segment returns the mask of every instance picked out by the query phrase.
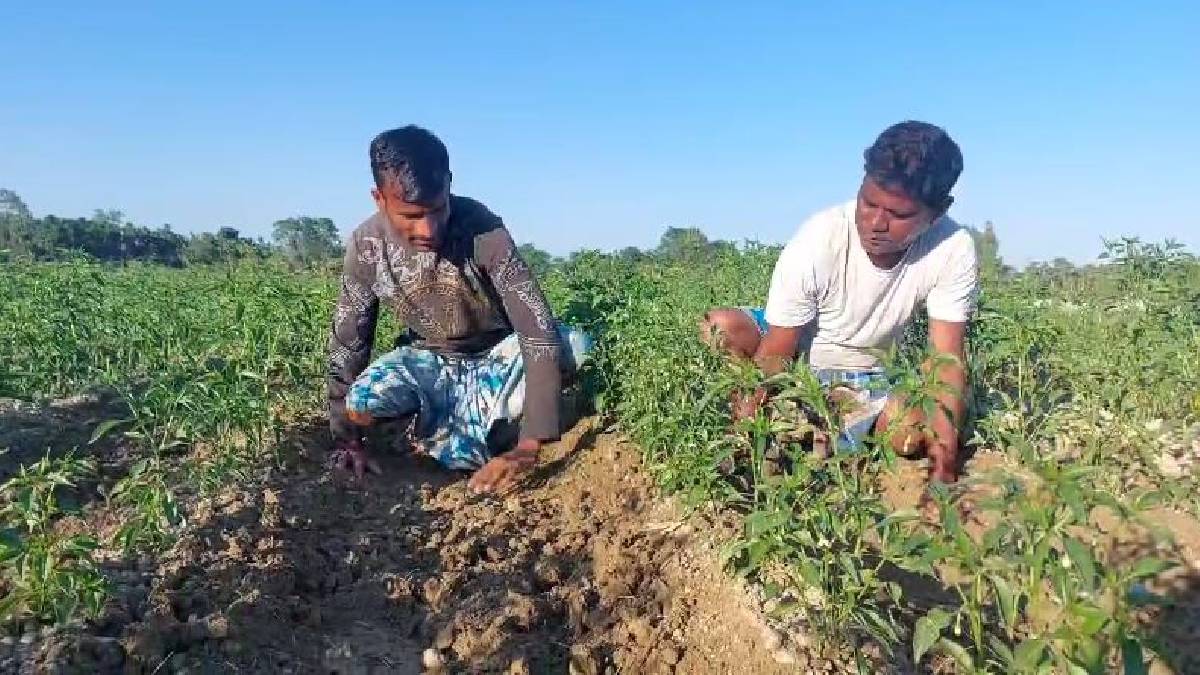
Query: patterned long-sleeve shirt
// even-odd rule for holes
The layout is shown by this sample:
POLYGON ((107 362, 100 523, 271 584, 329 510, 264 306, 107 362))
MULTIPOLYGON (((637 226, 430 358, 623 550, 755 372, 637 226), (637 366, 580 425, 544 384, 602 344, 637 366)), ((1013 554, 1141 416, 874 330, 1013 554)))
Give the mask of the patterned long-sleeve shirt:
POLYGON ((559 399, 562 381, 560 345, 554 319, 542 292, 499 217, 474 200, 455 195, 450 197, 450 216, 438 252, 414 252, 378 212, 355 229, 347 246, 339 297, 332 322, 327 386, 331 432, 337 439, 349 439, 360 433, 346 416, 345 399, 349 387, 368 364, 374 340, 380 303, 390 306, 414 339, 413 346, 448 354, 468 356, 484 353, 516 330, 526 368, 525 404, 520 437, 548 441, 559 436, 559 399))

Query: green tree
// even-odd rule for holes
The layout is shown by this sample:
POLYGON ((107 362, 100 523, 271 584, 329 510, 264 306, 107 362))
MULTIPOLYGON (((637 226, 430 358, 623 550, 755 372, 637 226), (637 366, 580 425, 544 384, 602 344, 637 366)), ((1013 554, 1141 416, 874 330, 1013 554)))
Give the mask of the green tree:
POLYGON ((114 209, 95 209, 91 220, 102 225, 121 226, 125 221, 125 217, 122 211, 114 209))
POLYGON ((10 218, 18 221, 27 222, 33 219, 29 208, 17 193, 8 189, 0 188, 0 219, 6 220, 10 218))
POLYGON ((31 234, 29 226, 33 218, 28 207, 16 192, 8 189, 0 189, 0 253, 7 252, 7 255, 29 255, 31 234))
POLYGON ((643 260, 646 255, 642 250, 634 246, 628 246, 621 249, 615 255, 620 259, 629 262, 637 262, 643 260))
POLYGON ((49 260, 83 254, 99 260, 110 261, 142 260, 175 266, 182 265, 181 252, 186 239, 166 229, 153 230, 126 223, 122 225, 112 211, 98 218, 81 218, 67 219, 51 215, 29 222, 25 253, 35 258, 49 260))
POLYGON ((35 219, 21 198, 11 190, 0 189, 0 251, 7 251, 9 256, 20 256, 43 260, 51 260, 83 255, 99 260, 112 261, 142 260, 177 266, 182 264, 181 253, 185 240, 166 227, 155 230, 136 226, 125 221, 124 214, 118 210, 96 210, 91 218, 63 218, 51 215, 35 219))
POLYGON ((731 242, 720 240, 710 241, 700 229, 693 227, 686 228, 670 227, 662 235, 659 245, 655 251, 655 255, 668 260, 695 262, 711 258, 716 255, 736 249, 735 245, 731 242))
POLYGON ((292 263, 308 266, 341 256, 343 251, 337 229, 331 219, 300 216, 276 221, 273 225, 272 239, 292 263))
POLYGON ((1005 265, 999 253, 1000 244, 992 221, 986 221, 983 228, 968 228, 975 241, 976 249, 979 262, 981 275, 985 278, 995 278, 1013 273, 1012 267, 1005 265))
POLYGON ((237 229, 225 226, 218 229, 216 233, 202 233, 193 235, 188 241, 184 251, 184 256, 188 264, 226 264, 248 259, 265 259, 271 254, 270 248, 263 242, 241 237, 237 229))
POLYGON ((702 257, 707 253, 709 246, 709 241, 702 231, 694 227, 686 228, 670 227, 661 236, 659 245, 656 250, 656 254, 670 260, 683 260, 696 259, 702 257))
POLYGON ((557 260, 549 253, 538 248, 531 243, 521 244, 518 248, 518 252, 521 257, 527 264, 534 274, 540 276, 546 273, 556 264, 557 260))

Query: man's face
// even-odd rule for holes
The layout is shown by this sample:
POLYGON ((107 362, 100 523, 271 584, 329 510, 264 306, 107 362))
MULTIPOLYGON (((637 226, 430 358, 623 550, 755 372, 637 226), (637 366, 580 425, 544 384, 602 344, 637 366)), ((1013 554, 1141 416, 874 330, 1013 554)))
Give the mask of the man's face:
POLYGON ((858 193, 855 217, 858 234, 864 250, 872 256, 885 256, 901 254, 936 220, 944 213, 945 209, 935 210, 905 195, 902 191, 886 189, 869 177, 865 177, 858 193))
POLYGON ((414 203, 405 201, 403 188, 397 181, 388 176, 382 186, 372 190, 372 195, 378 208, 386 217, 394 231, 402 237, 411 248, 418 251, 436 251, 441 244, 449 216, 449 181, 438 196, 428 202, 414 203))

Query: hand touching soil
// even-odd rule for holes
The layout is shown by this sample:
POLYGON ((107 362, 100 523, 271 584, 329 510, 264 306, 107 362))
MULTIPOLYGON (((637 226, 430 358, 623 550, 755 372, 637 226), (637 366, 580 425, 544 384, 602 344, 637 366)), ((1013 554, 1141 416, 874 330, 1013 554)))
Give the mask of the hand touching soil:
POLYGON ((767 391, 762 388, 757 388, 751 393, 745 393, 735 390, 731 395, 732 418, 735 422, 756 417, 768 399, 767 391))
POLYGON ((331 463, 334 469, 351 472, 357 480, 362 481, 368 472, 378 475, 382 475, 382 470, 377 462, 371 459, 360 443, 344 444, 331 454, 331 463))
POLYGON ((493 458, 473 475, 468 483, 469 489, 476 494, 489 493, 504 493, 514 488, 524 476, 536 465, 539 447, 536 441, 521 441, 513 450, 493 458))

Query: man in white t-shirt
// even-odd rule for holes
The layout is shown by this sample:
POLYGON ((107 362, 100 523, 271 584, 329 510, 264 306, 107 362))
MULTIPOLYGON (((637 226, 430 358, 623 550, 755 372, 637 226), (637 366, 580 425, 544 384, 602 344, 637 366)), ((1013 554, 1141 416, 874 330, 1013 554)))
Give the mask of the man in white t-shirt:
MULTIPOLYGON (((739 308, 714 309, 707 314, 701 328, 732 354, 753 359, 768 374, 783 370, 798 353, 805 353, 821 382, 850 391, 859 405, 844 418, 846 443, 854 444, 869 434, 890 431, 890 442, 898 453, 908 456, 924 452, 932 461, 930 479, 951 482, 958 476, 959 429, 965 416, 966 373, 964 335, 978 295, 978 266, 972 235, 945 214, 953 201, 950 192, 962 170, 962 152, 944 130, 926 123, 908 121, 887 128, 865 152, 865 175, 855 200, 819 212, 803 224, 781 253, 775 268, 765 309, 739 308), (919 304, 928 310, 930 347, 940 357, 925 364, 935 368, 943 389, 931 420, 888 393, 879 356, 895 345, 919 304)), ((767 395, 761 390, 738 400, 735 415, 752 415, 767 395)))

